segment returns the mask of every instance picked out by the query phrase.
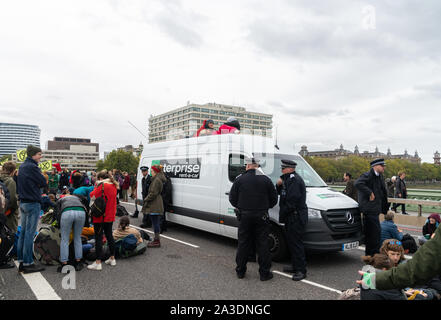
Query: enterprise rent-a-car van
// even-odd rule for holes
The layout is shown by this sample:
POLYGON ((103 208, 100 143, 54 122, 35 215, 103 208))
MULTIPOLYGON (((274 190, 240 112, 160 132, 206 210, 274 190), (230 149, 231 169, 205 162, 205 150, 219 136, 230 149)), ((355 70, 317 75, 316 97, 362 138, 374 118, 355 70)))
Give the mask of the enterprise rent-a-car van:
MULTIPOLYGON (((191 138, 149 144, 145 146, 141 158, 140 167, 158 164, 164 165, 164 172, 171 177, 173 188, 173 212, 166 212, 168 221, 236 239, 238 223, 232 206, 229 201, 229 192, 235 178, 245 170, 244 156, 259 158, 262 171, 275 183, 281 174, 281 159, 290 159, 297 162, 296 172, 304 179, 307 189, 308 222, 304 239, 306 251, 344 251, 358 247, 361 240, 361 220, 357 202, 343 194, 330 189, 326 184, 301 156, 275 149, 272 139, 254 135, 234 134, 217 135, 191 138)), ((287 253, 287 248, 283 225, 278 222, 279 207, 277 205, 269 211, 271 222, 270 242, 273 260, 281 260, 287 253)), ((142 173, 138 171, 138 185, 141 186, 142 173)), ((138 188, 137 199, 142 199, 141 188, 138 188)), ((142 205, 142 200, 137 201, 142 205)))

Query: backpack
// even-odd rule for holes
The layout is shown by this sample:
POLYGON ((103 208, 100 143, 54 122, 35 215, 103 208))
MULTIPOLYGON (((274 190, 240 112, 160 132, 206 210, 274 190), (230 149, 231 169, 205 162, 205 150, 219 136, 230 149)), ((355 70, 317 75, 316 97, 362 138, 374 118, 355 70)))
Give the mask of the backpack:
POLYGON ((120 217, 124 216, 128 216, 129 214, 124 206, 123 206, 119 204, 117 205, 116 216, 120 217))
POLYGON ((0 214, 4 215, 9 207, 9 201, 10 197, 8 189, 0 180, 0 214))
POLYGON ((171 209, 172 203, 172 183, 170 177, 169 178, 166 174, 166 180, 163 184, 163 188, 161 194, 162 200, 163 198, 164 209, 165 211, 169 211, 171 209))
POLYGON ((0 241, 1 239, 0 246, 0 264, 8 263, 9 261, 12 257, 12 252, 14 247, 15 237, 14 233, 4 224, 0 224, 0 241))
POLYGON ((96 198, 94 202, 90 207, 90 212, 93 217, 98 218, 99 218, 105 215, 106 206, 107 202, 107 197, 104 192, 104 185, 105 184, 101 183, 102 192, 101 196, 96 198))
POLYGON ((136 237, 132 234, 130 234, 125 237, 116 241, 115 242, 115 257, 120 258, 125 258, 129 257, 131 252, 135 250, 137 247, 137 241, 136 237))
POLYGON ((60 252, 61 234, 59 229, 52 226, 44 226, 39 229, 38 235, 34 238, 34 255, 37 260, 42 263, 48 265, 56 265, 60 264, 59 260, 60 256, 60 252))

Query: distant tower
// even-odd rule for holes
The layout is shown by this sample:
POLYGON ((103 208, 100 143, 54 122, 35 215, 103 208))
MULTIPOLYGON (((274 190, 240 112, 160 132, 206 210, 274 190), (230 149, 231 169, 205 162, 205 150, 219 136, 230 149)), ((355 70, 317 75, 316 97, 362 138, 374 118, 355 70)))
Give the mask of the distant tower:
POLYGON ((355 146, 354 155, 359 156, 359 149, 357 145, 355 146))
POLYGON ((415 153, 414 158, 417 158, 415 159, 419 158, 419 155, 416 149, 415 153))
POLYGON ((387 151, 387 156, 390 157, 392 156, 391 151, 391 150, 389 147, 387 151))
POLYGON ((437 165, 441 165, 441 159, 440 154, 437 150, 434 155, 434 164, 437 165))
POLYGON ((307 147, 308 146, 304 145, 301 147, 301 151, 298 153, 303 157, 307 156, 309 152, 308 153, 307 147))
POLYGON ((409 156, 407 149, 406 149, 404 153, 404 158, 408 158, 409 156))
POLYGON ((378 157, 379 155, 379 151, 378 146, 376 146, 375 151, 375 156, 378 157))

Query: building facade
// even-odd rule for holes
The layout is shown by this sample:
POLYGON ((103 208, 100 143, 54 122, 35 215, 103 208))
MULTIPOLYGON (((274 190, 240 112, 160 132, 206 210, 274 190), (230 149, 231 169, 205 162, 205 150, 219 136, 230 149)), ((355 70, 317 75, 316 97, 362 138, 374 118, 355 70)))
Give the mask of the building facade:
POLYGON ((41 131, 39 127, 35 125, 18 124, 8 123, 0 123, 0 157, 4 155, 15 154, 17 150, 26 149, 28 145, 32 145, 40 147, 40 137, 41 131))
POLYGON ((441 157, 439 152, 437 150, 434 155, 434 164, 439 166, 440 164, 441 166, 441 157))
MULTIPOLYGON (((117 148, 118 151, 123 151, 132 153, 135 157, 139 157, 142 153, 143 149, 143 146, 141 142, 138 147, 133 147, 133 145, 127 145, 124 147, 117 148)), ((105 158, 106 158, 109 153, 108 152, 106 156, 105 154, 105 158)))
POLYGON ((316 151, 312 152, 308 151, 307 146, 303 145, 299 154, 304 157, 308 156, 313 157, 319 157, 337 159, 341 159, 350 155, 357 156, 369 159, 383 158, 386 159, 400 159, 405 160, 416 163, 421 163, 421 159, 419 156, 417 150, 413 156, 408 154, 407 150, 402 154, 393 155, 389 148, 386 154, 379 151, 378 147, 376 147, 374 152, 364 151, 360 153, 358 146, 356 146, 353 152, 349 150, 344 149, 342 144, 339 149, 324 151, 316 151))
MULTIPOLYGON (((47 141, 48 150, 42 150, 42 161, 46 161, 50 160, 54 163, 59 163, 62 169, 88 171, 92 171, 96 170, 99 159, 99 143, 90 143, 90 139, 72 138, 54 138, 54 141, 47 141)), ((13 161, 17 161, 17 156, 14 152, 12 159, 13 161)))
POLYGON ((230 116, 234 116, 239 122, 241 126, 241 132, 272 137, 272 115, 263 113, 251 112, 242 107, 225 105, 213 103, 208 103, 203 105, 193 104, 188 105, 157 116, 152 115, 149 119, 149 143, 153 143, 162 141, 180 139, 187 137, 192 137, 205 120, 209 119, 213 120, 215 128, 218 129, 230 116))

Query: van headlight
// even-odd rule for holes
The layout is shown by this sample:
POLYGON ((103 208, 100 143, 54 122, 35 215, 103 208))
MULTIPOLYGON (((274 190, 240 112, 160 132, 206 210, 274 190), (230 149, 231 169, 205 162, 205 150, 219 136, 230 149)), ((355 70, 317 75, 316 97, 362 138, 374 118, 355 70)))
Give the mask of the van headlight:
POLYGON ((308 208, 308 217, 311 218, 321 218, 321 211, 316 209, 308 208))

